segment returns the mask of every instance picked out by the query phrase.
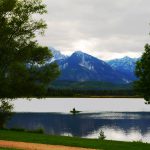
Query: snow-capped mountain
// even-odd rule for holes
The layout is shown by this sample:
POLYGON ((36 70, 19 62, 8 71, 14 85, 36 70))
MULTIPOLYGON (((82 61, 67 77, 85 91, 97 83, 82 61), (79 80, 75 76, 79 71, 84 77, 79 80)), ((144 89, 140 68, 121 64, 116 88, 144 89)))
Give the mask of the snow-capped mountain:
POLYGON ((108 63, 114 70, 118 71, 123 74, 131 80, 132 80, 132 81, 136 79, 135 75, 134 71, 135 73, 135 68, 136 62, 140 59, 138 58, 132 58, 125 56, 127 57, 124 57, 120 59, 116 59, 108 61, 108 63))
POLYGON ((113 69, 112 68, 109 64, 92 56, 87 54, 80 51, 78 51, 74 53, 69 57, 65 59, 57 60, 57 62, 59 65, 61 71, 61 75, 59 78, 59 80, 76 81, 99 81, 117 83, 127 83, 130 81, 124 75, 117 71, 113 69))
POLYGON ((49 61, 52 62, 56 60, 66 59, 68 57, 62 54, 61 53, 60 51, 55 49, 56 48, 51 47, 49 48, 53 55, 53 58, 49 61))

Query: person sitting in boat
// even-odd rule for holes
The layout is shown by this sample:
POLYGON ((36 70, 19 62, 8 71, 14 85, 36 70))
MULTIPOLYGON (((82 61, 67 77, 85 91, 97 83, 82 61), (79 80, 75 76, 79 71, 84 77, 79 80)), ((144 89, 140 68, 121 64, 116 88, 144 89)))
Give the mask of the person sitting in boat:
POLYGON ((74 107, 72 112, 75 113, 76 113, 76 109, 74 107))
POLYGON ((73 110, 69 111, 73 114, 77 114, 81 112, 82 111, 77 111, 74 107, 73 110))

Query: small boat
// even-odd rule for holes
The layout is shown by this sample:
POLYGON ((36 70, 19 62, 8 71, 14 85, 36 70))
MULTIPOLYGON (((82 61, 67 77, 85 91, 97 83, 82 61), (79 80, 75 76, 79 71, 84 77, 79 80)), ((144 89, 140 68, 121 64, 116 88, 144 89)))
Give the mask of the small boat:
POLYGON ((73 114, 73 115, 78 114, 82 111, 78 111, 74 108, 72 108, 74 109, 69 112, 73 114))

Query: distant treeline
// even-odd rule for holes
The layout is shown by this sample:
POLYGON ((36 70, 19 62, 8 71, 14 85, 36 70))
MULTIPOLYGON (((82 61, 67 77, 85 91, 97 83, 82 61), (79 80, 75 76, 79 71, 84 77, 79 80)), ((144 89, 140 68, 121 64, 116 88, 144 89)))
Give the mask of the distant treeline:
POLYGON ((57 89, 49 88, 48 91, 47 96, 50 97, 104 97, 102 96, 107 97, 111 96, 110 97, 112 96, 117 97, 121 96, 119 97, 139 97, 134 90, 88 90, 72 89, 57 89))

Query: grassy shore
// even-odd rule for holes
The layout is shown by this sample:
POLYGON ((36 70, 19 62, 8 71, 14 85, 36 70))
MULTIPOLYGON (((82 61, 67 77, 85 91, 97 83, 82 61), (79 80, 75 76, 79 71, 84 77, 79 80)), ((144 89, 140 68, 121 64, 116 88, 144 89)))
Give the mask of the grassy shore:
POLYGON ((149 150, 150 148, 150 144, 147 144, 139 142, 128 142, 110 141, 106 140, 104 141, 97 139, 87 139, 75 137, 56 136, 45 135, 43 134, 34 133, 30 133, 19 131, 0 130, 0 140, 18 141, 23 142, 39 143, 44 144, 60 145, 69 146, 79 147, 90 148, 108 150, 149 150))

